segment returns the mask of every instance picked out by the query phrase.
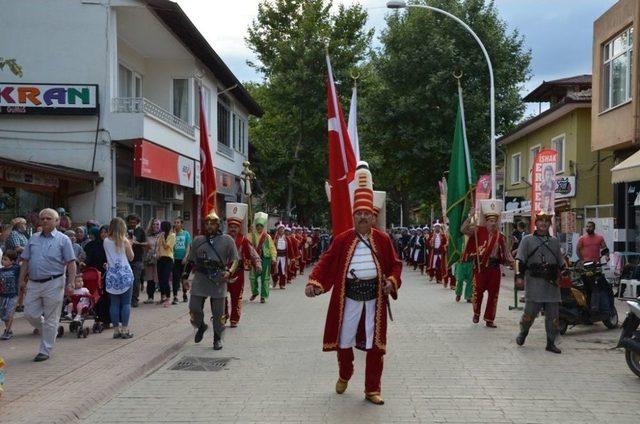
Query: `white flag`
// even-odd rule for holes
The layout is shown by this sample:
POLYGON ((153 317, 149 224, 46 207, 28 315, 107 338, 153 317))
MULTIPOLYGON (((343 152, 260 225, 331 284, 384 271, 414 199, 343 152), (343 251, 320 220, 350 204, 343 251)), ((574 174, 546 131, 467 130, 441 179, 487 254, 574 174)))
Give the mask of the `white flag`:
POLYGON ((357 125, 357 88, 354 84, 348 119, 348 132, 349 136, 356 159, 356 163, 360 161, 360 156, 359 141, 357 125))

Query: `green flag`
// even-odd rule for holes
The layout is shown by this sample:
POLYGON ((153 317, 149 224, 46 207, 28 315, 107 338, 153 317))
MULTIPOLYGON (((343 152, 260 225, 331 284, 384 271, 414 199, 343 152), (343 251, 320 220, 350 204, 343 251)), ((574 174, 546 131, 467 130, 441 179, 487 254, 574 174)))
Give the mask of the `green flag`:
POLYGON ((472 186, 472 182, 476 182, 476 177, 468 150, 464 119, 464 112, 461 89, 459 85, 459 96, 460 100, 456 119, 453 144, 447 184, 447 215, 449 231, 448 258, 449 265, 456 263, 460 258, 464 245, 464 235, 459 231, 471 205, 469 193, 472 186))

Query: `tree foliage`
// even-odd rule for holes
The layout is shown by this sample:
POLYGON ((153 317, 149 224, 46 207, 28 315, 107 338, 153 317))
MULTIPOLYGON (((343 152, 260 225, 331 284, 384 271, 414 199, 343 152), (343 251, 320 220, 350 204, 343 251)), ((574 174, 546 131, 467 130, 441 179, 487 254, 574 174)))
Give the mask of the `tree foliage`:
MULTIPOLYGON (((372 86, 362 101, 360 135, 363 148, 375 151, 380 162, 374 172, 377 182, 391 191, 391 197, 402 201, 405 208, 418 206, 429 200, 436 203, 437 181, 448 168, 457 106, 457 85, 453 73, 463 72, 462 79, 468 140, 476 168, 480 173, 489 171, 489 78, 485 58, 475 40, 456 22, 446 16, 422 9, 409 9, 388 16, 386 29, 381 34, 381 46, 372 57, 372 86)), ((492 61, 495 79, 496 105, 496 134, 506 133, 522 117, 524 106, 519 95, 519 88, 529 77, 530 53, 524 46, 524 41, 517 31, 509 32, 505 23, 499 17, 493 3, 482 0, 430 0, 428 4, 449 11, 467 23, 482 40, 492 61)))
POLYGON ((21 66, 17 63, 16 59, 8 59, 1 57, 0 58, 0 71, 3 71, 5 67, 16 76, 18 77, 22 77, 23 75, 23 71, 21 66))
POLYGON ((329 48, 335 77, 341 93, 345 94, 347 87, 340 87, 340 82, 348 82, 351 70, 366 58, 373 33, 364 28, 368 16, 360 4, 349 7, 341 6, 332 14, 332 2, 324 0, 264 0, 260 3, 257 17, 250 27, 246 41, 259 60, 251 64, 264 78, 263 82, 247 85, 250 91, 265 111, 264 117, 250 121, 250 135, 255 151, 255 169, 269 205, 276 205, 284 209, 287 219, 293 210, 299 221, 319 221, 328 210, 323 185, 328 173, 327 169, 326 102, 325 80, 327 73, 325 58, 325 45, 329 48))

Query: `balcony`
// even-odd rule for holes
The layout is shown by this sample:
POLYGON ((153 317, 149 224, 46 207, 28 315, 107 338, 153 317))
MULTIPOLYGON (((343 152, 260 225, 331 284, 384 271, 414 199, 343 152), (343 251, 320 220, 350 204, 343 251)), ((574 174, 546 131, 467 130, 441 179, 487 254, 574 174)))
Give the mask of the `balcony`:
POLYGON ((112 113, 143 113, 148 116, 152 117, 173 128, 186 134, 191 137, 195 137, 195 127, 175 116, 171 113, 152 102, 144 98, 114 98, 112 101, 112 113))

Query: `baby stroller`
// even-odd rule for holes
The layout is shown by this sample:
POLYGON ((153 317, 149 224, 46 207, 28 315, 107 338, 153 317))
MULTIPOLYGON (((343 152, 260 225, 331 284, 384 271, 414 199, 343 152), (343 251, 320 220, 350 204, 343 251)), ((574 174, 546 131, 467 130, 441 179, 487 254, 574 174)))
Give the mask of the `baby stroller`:
MULTIPOLYGON (((84 298, 89 299, 89 305, 80 312, 80 319, 71 319, 63 313, 60 322, 62 323, 69 322, 69 331, 76 334, 78 338, 86 338, 91 330, 83 325, 86 320, 91 320, 95 321, 91 329, 92 333, 101 333, 104 327, 102 323, 96 320, 96 306, 100 298, 102 290, 102 277, 100 272, 95 268, 85 268, 82 272, 84 285, 89 291, 90 295, 69 295, 67 303, 71 302, 76 310, 79 301, 84 298)), ((64 333, 64 328, 61 324, 58 328, 58 337, 62 337, 64 333)))

